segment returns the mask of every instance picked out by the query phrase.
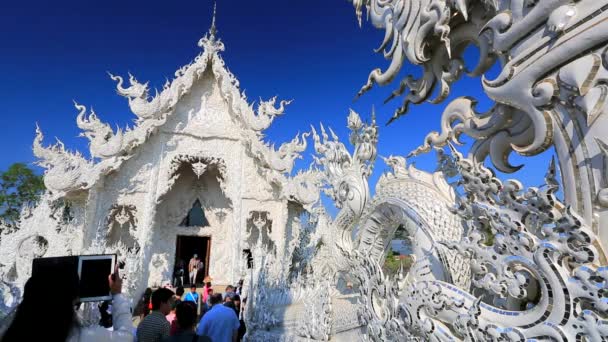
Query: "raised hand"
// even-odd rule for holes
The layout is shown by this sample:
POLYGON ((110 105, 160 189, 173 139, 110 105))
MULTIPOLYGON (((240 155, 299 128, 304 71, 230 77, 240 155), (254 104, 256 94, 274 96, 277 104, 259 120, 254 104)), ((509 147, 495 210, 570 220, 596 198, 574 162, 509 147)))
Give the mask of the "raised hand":
POLYGON ((109 275, 108 280, 111 294, 117 294, 121 293, 122 289, 122 280, 119 274, 119 270, 118 263, 115 267, 114 272, 113 274, 109 275))

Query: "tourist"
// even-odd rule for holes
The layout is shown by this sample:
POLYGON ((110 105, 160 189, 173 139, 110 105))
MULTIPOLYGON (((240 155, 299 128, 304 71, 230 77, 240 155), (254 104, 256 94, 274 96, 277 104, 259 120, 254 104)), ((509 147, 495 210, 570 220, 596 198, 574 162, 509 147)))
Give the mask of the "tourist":
POLYGON ((211 296, 211 308, 202 318, 197 328, 197 334, 201 336, 205 335, 210 337, 213 342, 232 342, 237 340, 240 323, 234 311, 226 306, 222 305, 222 295, 218 293, 211 296))
POLYGON ((138 342, 159 342, 170 334, 170 324, 165 317, 170 313, 173 301, 174 294, 171 290, 164 288, 158 288, 152 295, 151 301, 152 303, 152 312, 147 316, 143 320, 138 327, 137 332, 137 338, 138 342))
POLYGON ((171 311, 165 317, 170 324, 173 322, 174 322, 176 316, 176 312, 175 312, 177 304, 178 304, 182 301, 180 300, 174 299, 171 304, 171 311))
MULTIPOLYGON (((235 305, 233 301, 234 296, 236 296, 237 295, 233 292, 226 292, 224 295, 224 305, 234 310, 235 309, 236 309, 235 305)), ((238 317, 238 313, 237 311, 237 315, 238 317)))
POLYGON ((59 267, 50 271, 46 270, 35 274, 25 284, 22 302, 18 306, 14 319, 2 338, 2 342, 41 341, 94 342, 101 341, 133 341, 130 307, 127 300, 122 295, 122 281, 117 267, 113 275, 109 276, 109 286, 112 297, 112 314, 113 330, 111 331, 99 326, 82 327, 78 321, 75 311, 75 303, 78 298, 79 275, 75 271, 59 267))
POLYGON ((225 289, 225 294, 224 292, 223 299, 225 300, 227 296, 232 296, 233 293, 234 295, 234 287, 232 285, 228 285, 225 289))
POLYGON ((243 293, 243 286, 244 280, 242 279, 240 279, 235 289, 235 293, 239 295, 240 297, 243 293))
POLYGON ((172 336, 176 334, 178 330, 178 327, 176 317, 176 311, 177 305, 178 305, 183 302, 182 300, 178 299, 176 299, 173 304, 172 306, 172 310, 170 314, 166 316, 167 319, 170 323, 170 336, 172 336))
POLYGON ((213 288, 210 288, 208 291, 208 296, 207 301, 204 302, 201 309, 201 316, 211 309, 211 300, 210 302, 211 297, 213 294, 214 293, 213 288))
POLYGON ((240 312, 239 316, 239 320, 240 324, 238 332, 238 337, 237 341, 242 341, 247 331, 244 319, 244 313, 247 299, 243 297, 242 304, 242 308, 239 302, 239 312, 240 312))
POLYGON ((241 299, 239 295, 238 294, 234 294, 232 297, 232 302, 236 313, 238 318, 240 318, 241 299))
POLYGON ((204 280, 205 285, 203 289, 203 302, 206 303, 208 299, 209 291, 212 287, 211 281, 212 281, 211 277, 207 276, 204 280))
POLYGON ((173 286, 176 287, 180 287, 184 285, 185 270, 184 261, 181 259, 179 259, 176 264, 175 268, 174 269, 173 286))
POLYGON ((152 289, 150 288, 146 288, 141 298, 138 302, 133 311, 133 314, 134 318, 139 318, 139 321, 143 320, 143 318, 149 314, 150 310, 150 301, 152 293, 152 289))
POLYGON ((171 335, 172 336, 163 340, 165 342, 211 342, 210 338, 206 336, 197 336, 194 330, 197 315, 196 314, 196 308, 192 304, 192 302, 180 302, 176 308, 176 320, 174 321, 178 327, 176 333, 171 335))
MULTIPOLYGON (((197 261, 197 267, 196 265, 197 271, 197 276, 201 276, 200 277, 204 276, 205 273, 204 268, 204 263, 201 258, 198 258, 197 261)), ((195 277, 195 282, 198 283, 198 280, 196 276, 195 277)))
POLYGON ((241 341, 244 336, 245 332, 246 332, 245 323, 243 319, 241 319, 241 299, 239 295, 235 293, 230 293, 225 297, 224 306, 228 307, 234 310, 236 315, 239 320, 239 324, 238 335, 237 341, 241 341))
POLYGON ((198 255, 194 254, 192 258, 190 259, 188 267, 190 284, 196 284, 197 268, 198 260, 198 255))
POLYGON ((194 303, 197 309, 200 303, 199 298, 199 294, 197 291, 196 285, 191 285, 191 291, 187 293, 184 297, 184 301, 189 301, 194 303))
POLYGON ((111 301, 107 300, 106 300, 99 304, 98 303, 98 307, 100 314, 100 318, 99 325, 107 329, 113 329, 112 318, 111 305, 111 301))
POLYGON ((183 300, 182 297, 185 291, 183 287, 181 286, 180 286, 176 288, 175 295, 175 300, 183 300))

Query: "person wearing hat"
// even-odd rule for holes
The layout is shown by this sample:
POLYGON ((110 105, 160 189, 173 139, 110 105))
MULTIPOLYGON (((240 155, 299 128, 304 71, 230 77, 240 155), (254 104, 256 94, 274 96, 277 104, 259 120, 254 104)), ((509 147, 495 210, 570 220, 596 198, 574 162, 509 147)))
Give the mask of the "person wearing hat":
POLYGON ((212 278, 208 276, 204 279, 205 286, 203 288, 203 303, 207 303, 207 301, 209 294, 209 290, 212 290, 212 283, 211 285, 212 278))
POLYGON ((196 284, 196 279, 198 268, 197 269, 198 263, 198 255, 194 254, 192 258, 190 259, 188 268, 189 272, 189 276, 190 284, 196 284))

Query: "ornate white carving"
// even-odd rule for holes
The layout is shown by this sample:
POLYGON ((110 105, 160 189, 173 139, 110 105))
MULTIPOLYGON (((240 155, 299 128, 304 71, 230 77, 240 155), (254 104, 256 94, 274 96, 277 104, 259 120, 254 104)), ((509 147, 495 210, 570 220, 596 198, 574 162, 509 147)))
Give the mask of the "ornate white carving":
POLYGON ((207 168, 207 164, 204 163, 199 161, 200 162, 196 162, 191 165, 194 173, 196 174, 197 178, 200 178, 207 168))
POLYGON ((120 228, 124 228, 126 224, 131 234, 135 234, 137 223, 137 208, 133 205, 113 205, 110 210, 108 216, 108 221, 110 230, 114 222, 119 224, 120 228))
POLYGON ((0 294, 6 299, 0 309, 6 310, 16 302, 34 257, 78 253, 118 252, 127 265, 127 293, 137 296, 144 287, 170 281, 176 235, 212 236, 211 276, 226 284, 246 274, 248 341, 341 340, 513 340, 538 339, 567 340, 608 338, 606 297, 608 276, 605 257, 608 173, 608 148, 606 144, 606 100, 608 12, 604 1, 534 1, 352 0, 360 21, 364 6, 373 25, 387 32, 379 50, 392 62, 386 71, 374 70, 360 93, 394 80, 406 60, 425 69, 420 79, 407 75, 388 99, 404 96, 403 104, 390 121, 404 114, 409 104, 445 101, 453 83, 465 73, 479 77, 498 61, 503 71, 495 80, 481 79, 485 92, 496 103, 487 113, 477 113, 474 98, 458 98, 448 103, 440 119, 440 132, 431 132, 409 158, 433 149, 438 155, 438 171, 430 173, 417 169, 400 156, 382 158, 391 171, 381 175, 372 197, 368 183, 377 155, 378 129, 374 112, 368 124, 352 109, 347 118, 352 152, 324 125, 276 147, 262 135, 291 101, 260 101, 255 111, 219 55, 225 46, 216 36, 215 17, 210 31, 198 43, 204 49, 152 98, 149 87, 129 75, 128 87, 120 76, 111 76, 137 118, 135 127, 115 130, 78 104, 77 124, 89 140, 92 161, 66 150, 61 143, 45 148, 38 129, 33 151, 45 169, 45 183, 49 191, 35 208, 24 208, 18 227, 4 227, 0 247, 0 294), (557 165, 550 163, 544 186, 526 188, 517 180, 500 181, 482 162, 488 157, 499 170, 512 173, 521 167, 509 164, 510 152, 533 156, 553 145, 559 160, 565 199, 558 199, 557 165), (388 245, 400 225, 411 238, 414 263, 407 275, 402 269, 395 278, 386 277, 381 267, 388 245), (195 200, 199 200, 210 225, 203 227, 179 226, 195 200), (305 151, 311 133, 316 154, 313 167, 292 174, 295 160, 305 151), (106 226, 129 228, 138 249, 121 241, 109 245, 106 226), (480 48, 480 58, 474 70, 465 70, 462 55, 471 42, 480 48), (323 190, 341 211, 332 221, 318 203, 323 190), (476 140, 466 158, 453 147, 464 133, 476 140), (246 269, 250 260, 241 260, 243 249, 250 249, 254 267, 246 269))
POLYGON ((599 204, 604 207, 608 207, 608 144, 597 138, 596 139, 597 143, 603 155, 604 160, 604 164, 603 187, 598 191, 597 198, 599 204))
POLYGON ((169 171, 169 179, 167 185, 167 191, 171 189, 174 184, 180 176, 179 170, 184 164, 188 164, 198 179, 206 172, 209 165, 214 165, 220 175, 217 180, 224 192, 226 192, 227 171, 225 163, 223 159, 215 157, 207 157, 181 154, 174 157, 171 163, 169 171))
POLYGON ((350 141, 355 147, 353 154, 351 155, 332 130, 328 129, 332 137, 331 141, 322 124, 320 137, 314 128, 312 128, 315 150, 319 157, 314 157, 317 165, 323 166, 326 180, 331 185, 324 190, 335 202, 338 208, 346 207, 356 215, 361 213, 369 198, 369 192, 367 178, 371 173, 376 156, 376 147, 378 135, 374 112, 372 115, 372 123, 364 126, 357 113, 351 110, 348 121, 351 130, 350 141))
POLYGON ((597 191, 602 185, 594 170, 603 167, 593 157, 601 149, 593 137, 599 137, 605 129, 604 113, 606 88, 602 80, 606 77, 605 17, 604 1, 586 3, 567 1, 504 1, 450 2, 430 0, 408 1, 355 0, 354 4, 360 19, 364 5, 373 25, 386 31, 385 38, 380 49, 392 62, 384 73, 378 69, 371 72, 361 94, 371 88, 373 84, 386 85, 395 78, 406 61, 423 67, 424 71, 419 79, 410 75, 404 78, 389 99, 404 95, 403 104, 395 113, 393 119, 405 113, 409 104, 425 101, 440 103, 449 95, 450 85, 465 73, 472 77, 482 75, 495 63, 500 63, 501 73, 493 80, 482 78, 482 85, 487 96, 495 102, 493 107, 485 113, 475 112, 475 99, 465 97, 455 99, 446 106, 441 119, 441 131, 428 134, 423 144, 412 155, 428 151, 432 145, 443 146, 449 141, 458 144, 461 133, 471 136, 475 141, 470 153, 479 162, 489 156, 493 164, 503 172, 516 172, 521 166, 511 165, 508 157, 512 151, 528 156, 537 154, 555 145, 564 184, 566 200, 598 234, 605 225, 594 211, 597 191), (464 70, 463 53, 470 43, 479 47, 480 56, 474 70, 464 70))
MULTIPOLYGON (((396 111, 391 121, 405 113, 410 103, 441 102, 448 96, 450 85, 466 71, 471 76, 481 75, 498 59, 503 72, 494 80, 483 79, 484 91, 496 104, 486 113, 476 113, 474 98, 458 98, 449 103, 441 117, 441 133, 432 132, 410 156, 429 151, 431 147, 460 142, 458 137, 464 133, 476 140, 467 159, 452 148, 452 160, 443 153, 438 162, 446 175, 457 176, 462 196, 457 196, 454 211, 465 225, 461 240, 448 242, 449 235, 441 238, 441 244, 459 253, 469 262, 474 295, 469 295, 466 284, 428 276, 433 264, 432 254, 416 261, 404 286, 384 276, 374 256, 347 249, 347 260, 361 284, 360 292, 364 299, 362 316, 371 340, 396 340, 420 338, 426 340, 522 340, 526 339, 599 340, 607 336, 603 329, 605 309, 594 290, 604 288, 602 272, 605 256, 594 232, 602 234, 604 176, 606 167, 604 158, 592 159, 593 154, 605 155, 605 144, 593 138, 606 131, 606 122, 602 118, 605 100, 602 78, 605 73, 605 2, 535 1, 480 1, 476 2, 352 0, 360 19, 364 5, 373 24, 387 32, 379 50, 392 62, 386 71, 373 70, 360 95, 376 84, 385 85, 395 78, 406 60, 425 69, 420 79, 408 75, 388 99, 400 96, 407 90, 403 106, 396 111), (566 204, 562 204, 555 196, 559 182, 555 179, 556 167, 551 163, 544 187, 524 189, 520 182, 512 180, 503 183, 480 163, 488 156, 500 171, 513 172, 522 166, 512 166, 507 159, 511 151, 533 156, 554 144, 556 149, 561 168, 566 204), (480 58, 474 70, 465 70, 462 57, 466 44, 475 43, 480 48, 480 58)), ((404 160, 395 157, 386 159, 394 171, 394 179, 409 177, 404 160)), ((360 243, 374 250, 375 243, 363 228, 360 243)), ((377 186, 387 189, 392 177, 383 177, 377 186)), ((411 209, 411 204, 399 203, 392 210, 411 209)), ((406 189, 405 184, 394 187, 398 192, 406 189)), ((441 228, 436 231, 445 235, 450 229, 441 228)), ((428 202, 416 198, 412 203, 419 204, 428 202)), ((424 237, 416 237, 416 243, 424 243, 424 237)), ((423 209, 415 208, 414 213, 425 214, 423 209)), ((430 218, 445 216, 435 212, 430 218)), ((377 190, 378 200, 385 196, 377 190)))

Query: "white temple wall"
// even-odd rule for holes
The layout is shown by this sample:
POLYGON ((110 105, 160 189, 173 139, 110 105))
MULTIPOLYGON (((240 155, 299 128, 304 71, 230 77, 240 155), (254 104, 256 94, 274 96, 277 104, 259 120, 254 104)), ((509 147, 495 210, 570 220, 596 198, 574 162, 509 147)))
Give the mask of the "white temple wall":
MULTIPOLYGON (((274 244, 277 260, 282 260, 285 251, 286 235, 286 227, 288 216, 287 205, 287 201, 277 201, 273 200, 269 201, 261 201, 253 199, 243 199, 242 206, 243 213, 247 213, 245 217, 249 218, 252 212, 266 212, 268 219, 272 221, 271 226, 271 231, 267 234, 274 244)), ((241 249, 249 248, 249 244, 254 243, 255 238, 253 239, 248 239, 248 234, 241 234, 241 249)), ((248 228, 247 225, 252 223, 250 219, 247 219, 242 227, 243 232, 247 232, 248 228)), ((241 269, 245 270, 246 266, 242 257, 241 260, 241 269)))
POLYGON ((111 173, 102 179, 98 183, 89 193, 89 206, 86 211, 84 244, 90 244, 98 234, 106 235, 108 227, 108 217, 113 206, 133 206, 132 214, 136 225, 134 238, 142 240, 142 225, 146 217, 150 215, 149 208, 145 207, 146 198, 156 186, 151 182, 151 177, 160 157, 158 152, 163 150, 163 138, 160 134, 150 137, 150 143, 140 147, 140 151, 121 165, 120 169, 111 173))

